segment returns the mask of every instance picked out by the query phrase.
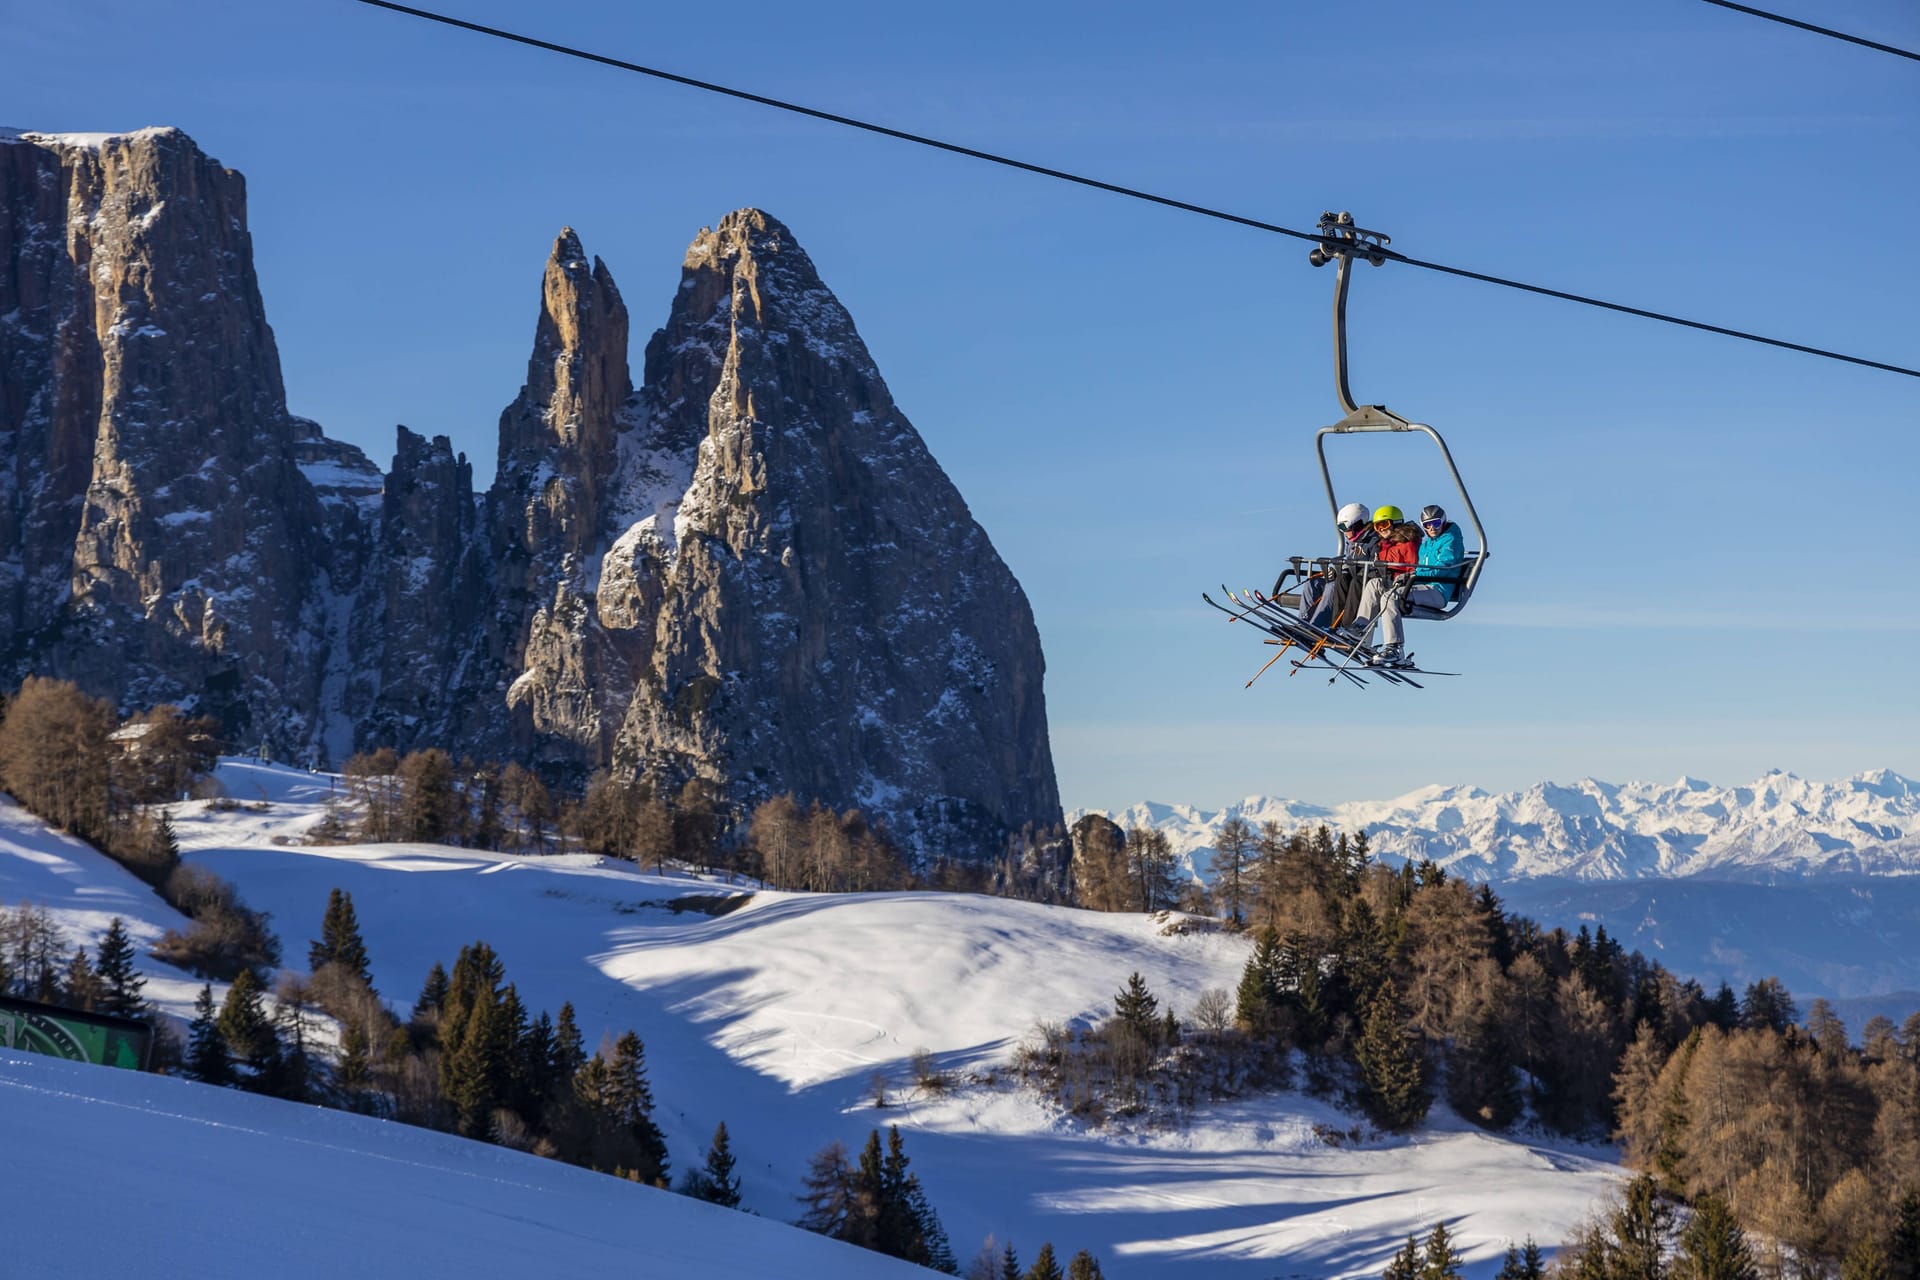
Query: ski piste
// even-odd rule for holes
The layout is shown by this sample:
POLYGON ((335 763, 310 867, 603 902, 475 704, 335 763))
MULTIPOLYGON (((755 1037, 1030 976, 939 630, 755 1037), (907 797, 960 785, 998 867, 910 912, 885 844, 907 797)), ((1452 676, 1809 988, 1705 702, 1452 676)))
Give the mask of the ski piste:
POLYGON ((1414 666, 1374 665, 1377 650, 1359 640, 1307 622, 1275 600, 1251 588, 1240 594, 1222 583, 1221 590, 1238 608, 1222 604, 1203 591, 1202 600, 1229 616, 1229 621, 1243 621, 1268 634, 1285 649, 1298 647, 1304 657, 1288 660, 1293 672, 1309 670, 1330 672, 1329 684, 1344 677, 1357 686, 1365 688, 1367 675, 1377 675, 1389 683, 1424 688, 1412 675, 1452 677, 1459 673, 1431 671, 1414 666))

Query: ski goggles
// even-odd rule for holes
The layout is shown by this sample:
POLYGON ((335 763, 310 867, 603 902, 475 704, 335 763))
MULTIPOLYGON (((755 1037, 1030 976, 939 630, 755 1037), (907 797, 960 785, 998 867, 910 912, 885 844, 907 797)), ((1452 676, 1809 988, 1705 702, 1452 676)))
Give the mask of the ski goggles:
POLYGON ((1367 527, 1370 522, 1363 520, 1337 523, 1337 528, 1342 532, 1350 535, 1367 527))
POLYGON ((1423 521, 1421 523, 1424 530, 1429 534, 1436 535, 1444 529, 1446 522, 1443 518, 1423 521))

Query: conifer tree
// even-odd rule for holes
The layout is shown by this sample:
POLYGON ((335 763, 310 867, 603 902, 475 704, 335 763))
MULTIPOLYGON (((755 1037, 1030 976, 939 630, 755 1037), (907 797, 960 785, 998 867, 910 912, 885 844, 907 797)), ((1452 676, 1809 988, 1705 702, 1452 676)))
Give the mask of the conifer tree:
POLYGON ((1223 823, 1215 838, 1214 851, 1209 866, 1222 903, 1227 908, 1228 922, 1237 927, 1243 922, 1247 877, 1257 841, 1250 826, 1243 818, 1236 816, 1223 823))
POLYGON ((1342 980, 1345 1007, 1355 1011, 1364 1010, 1371 1002, 1386 973, 1387 966, 1385 933, 1379 919, 1365 898, 1356 894, 1348 903, 1342 914, 1336 944, 1336 964, 1342 980))
POLYGON ((1749 1029, 1767 1029, 1783 1033, 1798 1020, 1797 1007, 1789 992, 1777 978, 1767 977, 1748 985, 1742 998, 1740 1012, 1740 1025, 1749 1029))
POLYGON ((491 947, 482 940, 462 948, 448 981, 439 1023, 440 1044, 444 1052, 450 1054, 457 1050, 472 1009, 478 1003, 498 1004, 504 982, 504 965, 491 947))
POLYGON ((313 973, 330 964, 342 972, 356 978, 371 989, 369 958, 359 928, 351 896, 336 886, 331 890, 322 925, 321 938, 309 945, 309 968, 313 973))
POLYGON ((278 1067, 280 1048, 273 1024, 265 1011, 262 990, 251 969, 242 969, 230 987, 217 1019, 217 1027, 232 1055, 254 1072, 250 1083, 261 1088, 272 1088, 278 1067))
POLYGON ((1422 1280, 1459 1280, 1463 1258, 1453 1246, 1451 1236, 1444 1222, 1437 1222, 1429 1235, 1424 1253, 1420 1275, 1422 1280))
MULTIPOLYGON (((61 1001, 67 1008, 83 1011, 92 1011, 97 1008, 103 994, 102 984, 83 947, 77 945, 61 984, 61 1001)), ((0 990, 4 990, 4 983, 0 983, 0 990)))
POLYGON ((1390 979, 1383 984, 1367 1012, 1362 1034, 1354 1050, 1362 1077, 1361 1104, 1375 1123, 1388 1130, 1404 1130, 1418 1123, 1426 1114, 1431 1101, 1425 1086, 1418 1042, 1407 1026, 1395 985, 1390 979))
POLYGON ((854 1211, 853 1170, 848 1161, 844 1145, 835 1140, 811 1156, 799 1200, 806 1207, 796 1224, 803 1229, 838 1239, 845 1239, 848 1225, 854 1211))
POLYGON ((140 1017, 147 1012, 147 1004, 140 994, 146 982, 135 966, 136 953, 122 919, 116 915, 98 948, 96 969, 100 990, 97 1007, 100 1012, 126 1017, 140 1017))
POLYGON ((337 1082, 350 1094, 359 1094, 371 1084, 371 1050, 370 1039, 364 1021, 358 1017, 349 1019, 342 1033, 337 1082))
POLYGON ((1843 1260, 1840 1272, 1840 1280, 1891 1280, 1892 1274, 1878 1243, 1872 1235, 1868 1234, 1859 1239, 1843 1260))
POLYGON ((1067 1268, 1067 1280, 1104 1280, 1103 1274, 1098 1262, 1088 1250, 1082 1249, 1074 1255, 1067 1268))
POLYGON ((1348 844, 1347 850, 1346 877, 1350 888, 1357 888, 1372 860, 1368 833, 1363 829, 1356 832, 1348 844))
POLYGON ((640 1156, 637 1166, 642 1181, 651 1182, 667 1178, 668 1160, 664 1139, 652 1119, 654 1101, 646 1075, 643 1044, 635 1032, 628 1030, 616 1042, 607 1075, 605 1104, 615 1123, 627 1132, 638 1145, 640 1156))
POLYGON ((1422 1254, 1417 1235, 1410 1233, 1405 1243, 1391 1260, 1382 1274, 1382 1280, 1421 1280, 1422 1254))
POLYGON ((1494 1280, 1544 1280, 1545 1272, 1544 1261, 1539 1247, 1529 1235, 1523 1246, 1510 1246, 1505 1255, 1501 1269, 1494 1280))
POLYGON ((562 1082, 570 1082, 586 1062, 584 1041, 576 1021, 574 1009, 570 1002, 563 1002, 554 1029, 551 1076, 562 1082))
POLYGON ((1737 997, 1729 983, 1722 979, 1715 994, 1707 1003, 1705 1013, 1708 1022, 1724 1031, 1731 1031, 1739 1025, 1739 1005, 1737 997))
POLYGON ((555 1095, 560 1082, 555 1073, 554 1028, 551 1016, 543 1010, 528 1027, 515 1052, 515 1071, 527 1091, 528 1117, 530 1121, 542 1112, 547 1099, 555 1095))
POLYGON ((1023 1280, 1023 1273, 1018 1263, 1014 1245, 1009 1241, 1006 1245, 1001 1259, 1000 1280, 1023 1280))
POLYGON ((219 1028, 211 987, 205 983, 195 1002, 195 1016, 190 1025, 186 1064, 186 1070, 193 1079, 213 1085, 226 1085, 232 1083, 233 1071, 227 1043, 219 1028))
POLYGON ((1295 931, 1284 937, 1279 954, 1284 985, 1289 995, 1288 1002, 1294 1011, 1298 1042, 1302 1048, 1317 1049, 1323 1045, 1328 1029, 1328 1013, 1322 993, 1320 957, 1305 934, 1295 931))
POLYGON ((491 999, 479 998, 472 1005, 455 1047, 445 1052, 441 1060, 441 1089, 456 1114, 458 1131, 467 1137, 484 1137, 489 1131, 493 1110, 503 1105, 507 1082, 509 1041, 499 1005, 491 999))
MULTIPOLYGON (((1895 1211, 1889 1242, 1888 1261, 1893 1280, 1920 1280, 1920 1186, 1912 1186, 1904 1192, 1895 1211)), ((1908 1035, 1909 1050, 1920 1047, 1920 1036, 1908 1035)))
POLYGON ((1611 1221, 1614 1267, 1617 1274, 1641 1280, 1662 1280, 1668 1274, 1664 1262, 1672 1232, 1674 1210, 1660 1195, 1655 1178, 1643 1173, 1629 1184, 1622 1204, 1612 1215, 1611 1221))
POLYGON ((1244 969, 1236 995, 1235 1020, 1240 1027, 1254 1034, 1263 1034, 1273 1027, 1281 996, 1279 983, 1280 963, 1280 946, 1277 932, 1269 925, 1261 931, 1244 969))
POLYGON ((738 1208, 741 1198, 741 1181, 735 1170, 735 1159, 731 1153, 728 1130, 722 1121, 717 1126, 702 1169, 696 1174, 697 1198, 731 1208, 738 1208))
POLYGON ((449 979, 442 965, 437 962, 433 966, 413 1007, 412 1017, 415 1022, 424 1022, 429 1016, 438 1014, 443 1008, 448 991, 449 979))
POLYGON ((1134 1031, 1144 1042, 1153 1043, 1156 1039, 1156 1026, 1157 1000, 1148 990, 1141 974, 1136 971, 1130 975, 1126 985, 1114 998, 1114 1013, 1117 1020, 1134 1031))
POLYGON ((1482 1128, 1503 1129, 1517 1116, 1520 1108, 1519 1089, 1504 1022, 1494 1003, 1482 1003, 1447 1055, 1447 1088, 1449 1100, 1459 1114, 1482 1128))
POLYGON ((1024 1280, 1066 1280, 1056 1260, 1053 1247, 1050 1242, 1045 1242, 1041 1247, 1032 1266, 1026 1271, 1024 1280))

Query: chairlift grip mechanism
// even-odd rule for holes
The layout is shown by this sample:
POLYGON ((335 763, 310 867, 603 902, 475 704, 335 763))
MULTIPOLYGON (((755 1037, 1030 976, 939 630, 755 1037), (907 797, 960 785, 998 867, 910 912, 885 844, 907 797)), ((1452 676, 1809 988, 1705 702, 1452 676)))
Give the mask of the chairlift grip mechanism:
POLYGON ((1390 249, 1390 236, 1356 226, 1350 212, 1323 212, 1318 224, 1319 242, 1307 257, 1316 268, 1330 261, 1336 262, 1336 284, 1333 309, 1333 326, 1336 392, 1344 414, 1340 422, 1321 429, 1316 436, 1316 447, 1331 514, 1337 519, 1339 504, 1332 482, 1324 445, 1328 434, 1417 431, 1427 435, 1437 444, 1479 543, 1479 551, 1471 557, 1467 573, 1456 589, 1456 605, 1435 621, 1458 615, 1470 597, 1489 554, 1486 533, 1445 441, 1432 427, 1410 421, 1380 405, 1357 405, 1349 388, 1346 309, 1351 259, 1360 256, 1376 267, 1404 256, 1390 249))

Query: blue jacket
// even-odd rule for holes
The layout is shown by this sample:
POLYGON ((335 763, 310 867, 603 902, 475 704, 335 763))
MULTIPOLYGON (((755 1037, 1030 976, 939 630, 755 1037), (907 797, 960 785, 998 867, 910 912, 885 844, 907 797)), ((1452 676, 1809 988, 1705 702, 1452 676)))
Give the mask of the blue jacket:
POLYGON ((1419 558, 1415 579, 1442 592, 1450 603, 1455 598, 1457 583, 1454 574, 1445 571, 1461 564, 1465 558, 1463 537, 1457 524, 1449 521, 1437 537, 1423 537, 1419 549, 1419 558))

